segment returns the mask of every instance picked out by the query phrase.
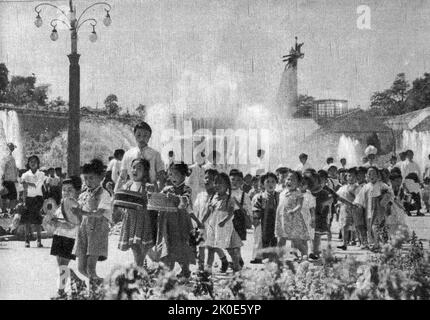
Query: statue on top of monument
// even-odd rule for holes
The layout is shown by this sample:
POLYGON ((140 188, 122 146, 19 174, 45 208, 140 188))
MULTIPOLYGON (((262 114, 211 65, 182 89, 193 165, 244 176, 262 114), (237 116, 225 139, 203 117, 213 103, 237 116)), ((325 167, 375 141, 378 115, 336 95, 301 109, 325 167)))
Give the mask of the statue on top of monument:
POLYGON ((282 58, 283 62, 287 62, 286 68, 289 67, 297 67, 297 60, 304 57, 304 53, 301 52, 301 47, 302 47, 304 43, 297 43, 297 37, 295 37, 296 43, 295 42, 295 47, 291 47, 290 52, 288 55, 284 55, 282 58))

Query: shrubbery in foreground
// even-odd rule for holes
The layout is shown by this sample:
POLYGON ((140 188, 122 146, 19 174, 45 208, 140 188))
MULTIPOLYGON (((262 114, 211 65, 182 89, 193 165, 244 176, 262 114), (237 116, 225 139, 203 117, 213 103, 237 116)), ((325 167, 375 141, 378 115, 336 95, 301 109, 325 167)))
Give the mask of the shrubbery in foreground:
POLYGON ((351 256, 341 260, 334 257, 329 249, 323 253, 322 265, 314 265, 308 262, 294 263, 285 259, 284 252, 276 249, 271 251, 272 259, 259 270, 246 269, 227 280, 214 281, 209 273, 201 272, 189 281, 179 279, 161 265, 150 271, 132 266, 115 268, 105 282, 104 287, 89 295, 81 292, 72 298, 77 299, 130 299, 134 300, 157 299, 235 299, 246 300, 250 299, 277 300, 318 300, 381 299, 430 299, 430 259, 424 251, 422 243, 418 241, 415 233, 409 238, 406 230, 399 230, 395 238, 385 245, 381 253, 373 255, 367 262, 359 262, 351 256))

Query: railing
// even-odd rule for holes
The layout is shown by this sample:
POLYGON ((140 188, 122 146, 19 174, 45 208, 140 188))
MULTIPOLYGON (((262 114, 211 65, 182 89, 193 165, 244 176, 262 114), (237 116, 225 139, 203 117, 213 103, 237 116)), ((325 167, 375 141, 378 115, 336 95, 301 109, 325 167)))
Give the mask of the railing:
MULTIPOLYGON (((19 114, 31 114, 32 116, 43 117, 68 118, 68 111, 66 108, 64 111, 60 110, 54 110, 48 109, 44 106, 39 106, 37 109, 29 105, 18 106, 6 103, 0 103, 0 110, 11 110, 15 111, 19 114)), ((87 118, 101 118, 123 120, 128 120, 133 119, 140 118, 140 115, 136 114, 126 114, 114 115, 116 116, 106 114, 105 112, 99 109, 93 110, 86 110, 82 108, 81 111, 81 115, 87 118)))

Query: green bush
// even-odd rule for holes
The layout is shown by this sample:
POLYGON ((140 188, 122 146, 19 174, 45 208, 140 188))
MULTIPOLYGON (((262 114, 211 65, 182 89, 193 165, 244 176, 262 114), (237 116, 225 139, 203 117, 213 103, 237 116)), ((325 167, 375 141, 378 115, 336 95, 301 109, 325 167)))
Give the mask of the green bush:
POLYGON ((397 231, 397 235, 385 245, 380 253, 374 254, 365 263, 349 256, 343 259, 334 258, 330 246, 323 254, 322 263, 318 265, 305 261, 298 263, 289 261, 284 251, 277 248, 269 250, 265 253, 270 257, 261 270, 245 269, 228 280, 214 281, 208 272, 200 272, 190 280, 180 280, 160 263, 157 268, 150 270, 133 266, 116 267, 105 282, 104 288, 93 295, 77 295, 81 298, 146 300, 147 299, 212 299, 245 300, 253 299, 272 300, 394 300, 404 299, 423 300, 430 299, 430 260, 414 233, 409 237, 407 229, 397 231))

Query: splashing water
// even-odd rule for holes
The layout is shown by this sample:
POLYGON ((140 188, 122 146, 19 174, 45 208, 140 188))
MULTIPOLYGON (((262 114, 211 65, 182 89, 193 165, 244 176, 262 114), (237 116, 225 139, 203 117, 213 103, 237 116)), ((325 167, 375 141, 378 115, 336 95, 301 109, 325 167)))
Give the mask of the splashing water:
POLYGON ((422 170, 423 170, 428 160, 428 156, 430 153, 430 131, 419 132, 415 131, 406 130, 403 131, 401 144, 403 150, 410 149, 414 152, 414 161, 416 161, 422 170))
MULTIPOLYGON (((297 156, 304 139, 315 131, 319 126, 311 119, 285 119, 279 116, 278 110, 272 106, 259 103, 250 103, 244 100, 247 95, 242 86, 242 79, 240 75, 230 71, 226 66, 220 65, 209 76, 201 72, 187 70, 181 76, 170 104, 157 104, 148 108, 146 120, 152 127, 153 133, 150 143, 155 149, 159 150, 164 161, 167 161, 167 147, 174 151, 176 160, 187 160, 185 144, 192 143, 194 147, 207 139, 196 137, 195 132, 209 132, 212 136, 213 142, 206 142, 210 145, 214 146, 217 151, 222 153, 221 157, 226 163, 232 154, 236 154, 235 167, 247 171, 258 163, 257 150, 262 148, 265 152, 265 160, 270 170, 274 170, 280 163, 287 164, 297 163, 297 156), (235 146, 227 141, 219 143, 224 138, 218 135, 217 130, 232 131, 237 135, 235 146), (175 136, 163 140, 162 133, 170 130, 175 130, 175 136), (187 120, 192 123, 190 130, 185 130, 187 120), (241 138, 247 136, 246 141, 241 138)), ((195 159, 195 152, 190 160, 195 159)), ((210 159, 210 152, 206 152, 210 159)))
POLYGON ((347 166, 350 167, 358 166, 360 162, 358 148, 359 150, 360 145, 358 140, 354 139, 351 137, 347 137, 344 135, 342 135, 339 140, 337 155, 338 154, 339 159, 344 158, 345 158, 347 162, 347 166))
MULTIPOLYGON (((81 164, 88 162, 94 158, 100 158, 106 165, 109 156, 113 155, 114 149, 124 149, 126 151, 135 145, 135 140, 133 134, 133 128, 129 126, 114 120, 93 121, 89 120, 83 120, 80 125, 81 151, 81 164)), ((60 134, 60 135, 53 139, 50 149, 41 157, 41 162, 43 166, 52 167, 60 166, 67 168, 67 129, 60 134)))
POLYGON ((20 169, 23 165, 23 145, 21 136, 21 132, 20 123, 17 112, 12 110, 0 110, 0 121, 2 124, 2 129, 4 129, 0 131, 0 143, 2 146, 0 150, 0 159, 2 159, 7 155, 8 151, 6 144, 10 142, 17 146, 13 153, 16 163, 16 164, 20 169), (6 148, 4 152, 4 147, 6 148))

